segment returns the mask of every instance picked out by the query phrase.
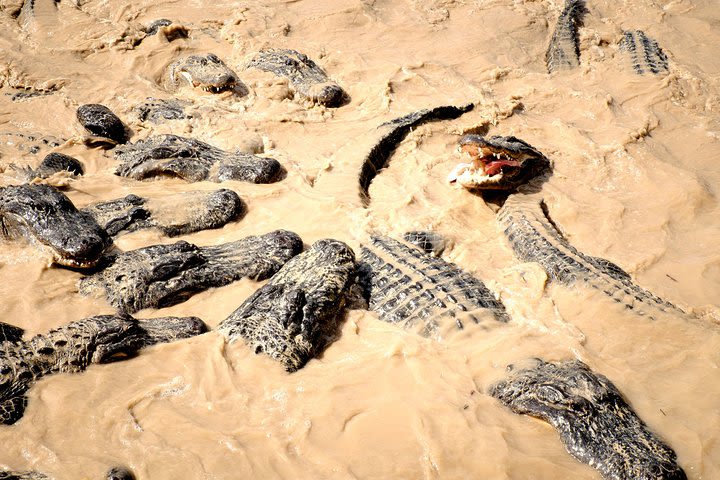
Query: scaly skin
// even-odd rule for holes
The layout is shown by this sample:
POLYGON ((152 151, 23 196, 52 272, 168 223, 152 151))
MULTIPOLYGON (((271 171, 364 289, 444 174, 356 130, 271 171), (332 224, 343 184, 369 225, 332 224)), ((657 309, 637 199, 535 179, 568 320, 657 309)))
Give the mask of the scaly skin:
POLYGON ((566 449, 573 457, 597 469, 607 480, 687 480, 684 471, 677 464, 675 452, 654 434, 648 428, 627 403, 613 383, 604 376, 592 372, 588 366, 578 360, 553 363, 537 360, 534 368, 511 370, 507 379, 491 387, 489 393, 517 413, 530 415, 548 422, 557 430, 566 449))
MULTIPOLYGON (((128 316, 101 315, 77 321, 24 341, 13 334, 10 341, 0 343, 0 423, 13 424, 22 417, 27 401, 25 393, 39 378, 56 373, 74 373, 84 371, 91 363, 105 363, 137 353, 141 348, 158 343, 168 342, 196 335, 205 331, 205 325, 195 317, 170 317, 151 319, 140 322, 128 316)), ((7 330, 16 332, 18 328, 5 325, 7 330)))
POLYGON ((92 267, 97 263, 104 250, 112 243, 110 238, 89 213, 78 211, 66 196, 51 186, 39 184, 28 184, 17 186, 0 187, 0 235, 11 238, 23 236, 32 242, 36 242, 50 250, 56 263, 67 266, 82 268, 92 267))
POLYGON ((364 158, 359 176, 360 196, 363 206, 368 206, 370 201, 369 188, 371 183, 380 170, 388 165, 390 158, 397 147, 414 128, 428 122, 443 120, 454 119, 473 109, 473 103, 458 107, 452 106, 443 106, 417 111, 382 124, 377 129, 380 133, 380 137, 364 158))
POLYGON ((347 101, 347 95, 341 87, 329 79, 324 71, 314 62, 305 55, 293 50, 279 49, 272 49, 259 52, 248 64, 246 68, 255 68, 272 73, 288 79, 292 88, 303 97, 313 102, 330 107, 338 107, 347 101))
POLYGON ((158 124, 171 120, 185 119, 190 117, 184 113, 184 108, 189 104, 173 99, 159 99, 148 97, 145 101, 135 106, 133 110, 141 121, 150 121, 151 123, 158 124))
POLYGON ((632 31, 624 31, 622 40, 619 45, 620 50, 626 52, 636 73, 642 75, 647 72, 657 75, 668 71, 668 64, 667 57, 655 40, 649 37, 642 30, 636 30, 632 31))
POLYGON ((295 233, 279 230, 260 236, 251 236, 237 241, 215 246, 201 247, 182 241, 168 245, 156 245, 106 257, 108 267, 80 281, 80 293, 87 295, 104 296, 110 304, 122 311, 131 313, 144 308, 158 308, 180 303, 196 293, 210 288, 223 286, 244 277, 262 281, 279 270, 285 263, 302 250, 302 241, 295 233))
POLYGON ((246 205, 234 191, 226 189, 213 191, 193 191, 167 195, 149 199, 130 194, 123 198, 93 204, 81 209, 92 215, 95 219, 110 235, 114 236, 124 231, 128 232, 148 228, 157 228, 168 236, 178 236, 206 229, 219 228, 231 221, 240 218, 246 211, 246 205))
POLYGON ((571 69, 579 66, 580 62, 579 58, 580 54, 579 49, 578 28, 583 24, 583 16, 587 12, 584 0, 566 0, 565 6, 558 19, 554 30, 545 56, 547 69, 549 73, 565 69, 571 69))
POLYGON ((168 67, 166 88, 170 91, 174 91, 183 86, 188 86, 202 90, 209 93, 220 93, 228 91, 237 91, 245 88, 235 72, 214 54, 206 54, 204 55, 193 55, 176 60, 168 67))
POLYGON ((581 283, 601 291, 619 303, 641 315, 650 314, 657 310, 682 314, 682 310, 650 293, 632 282, 631 277, 618 266, 607 260, 582 254, 569 244, 548 216, 547 208, 540 195, 513 194, 509 197, 498 214, 498 220, 516 256, 523 261, 537 262, 542 266, 551 281, 570 286, 581 283))
POLYGON ((451 183, 455 183, 470 190, 482 190, 511 191, 526 183, 531 179, 549 171, 550 167, 550 162, 545 156, 525 141, 512 136, 497 136, 485 137, 478 135, 471 134, 460 137, 459 144, 460 150, 470 156, 472 163, 462 163, 455 167, 447 179, 451 183))
POLYGON ((237 152, 231 153, 194 139, 168 134, 148 138, 115 149, 115 154, 120 163, 116 170, 117 175, 140 180, 156 176, 169 175, 176 176, 190 182, 194 182, 206 180, 216 182, 235 180, 257 183, 272 183, 280 180, 285 172, 279 162, 275 159, 237 152))
POLYGON ((370 242, 362 247, 359 265, 360 278, 366 293, 370 310, 377 312, 381 320, 417 331, 422 335, 439 338, 439 323, 451 321, 461 330, 468 324, 478 324, 487 319, 506 323, 509 319, 504 307, 481 281, 453 264, 428 254, 418 248, 387 237, 371 237, 370 242))
POLYGON ((265 353, 282 364, 289 373, 303 367, 336 334, 338 317, 343 309, 348 291, 356 273, 355 257, 353 251, 345 244, 336 240, 318 240, 305 252, 292 259, 263 286, 252 295, 236 310, 218 326, 218 330, 231 342, 243 340, 257 353, 265 353))

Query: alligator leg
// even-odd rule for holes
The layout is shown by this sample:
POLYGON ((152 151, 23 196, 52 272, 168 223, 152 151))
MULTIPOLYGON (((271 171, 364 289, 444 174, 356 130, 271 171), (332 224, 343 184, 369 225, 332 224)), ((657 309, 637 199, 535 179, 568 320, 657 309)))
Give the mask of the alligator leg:
POLYGON ((546 272, 550 280, 568 286, 583 283, 602 292, 627 308, 632 309, 641 315, 649 313, 648 307, 665 312, 685 313, 677 307, 665 301, 634 283, 629 275, 618 266, 607 260, 586 255, 580 252, 567 242, 550 218, 542 197, 535 195, 514 194, 510 196, 498 214, 498 220, 516 256, 522 261, 539 263, 546 272))

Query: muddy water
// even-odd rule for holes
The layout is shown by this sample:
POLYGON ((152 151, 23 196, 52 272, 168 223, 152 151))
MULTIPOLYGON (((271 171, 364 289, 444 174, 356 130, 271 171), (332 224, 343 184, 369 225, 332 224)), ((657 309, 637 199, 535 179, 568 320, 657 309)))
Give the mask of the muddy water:
MULTIPOLYGON (((514 321, 499 327, 467 330, 437 343, 397 329, 365 311, 349 312, 338 341, 294 375, 239 343, 228 347, 217 333, 150 349, 131 361, 91 367, 86 373, 45 378, 30 390, 28 411, 16 425, 0 427, 0 466, 16 470, 36 469, 58 479, 100 478, 110 465, 128 465, 140 479, 203 478, 374 478, 599 479, 599 473, 568 456, 553 429, 538 420, 514 415, 485 393, 511 363, 535 356, 551 360, 578 358, 612 379, 648 425, 675 449, 689 479, 720 479, 720 313, 720 205, 720 116, 719 10, 713 1, 592 1, 581 34, 581 67, 571 72, 546 75, 542 58, 561 1, 402 1, 152 2, 36 0, 35 16, 20 11, 21 1, 0 2, 1 43, 0 148, 3 185, 19 182, 9 163, 35 166, 50 149, 78 157, 87 167, 84 178, 54 178, 78 206, 135 193, 145 197, 219 187, 209 183, 188 184, 174 179, 138 182, 113 176, 113 153, 85 146, 73 113, 83 103, 105 103, 131 127, 134 140, 162 132, 189 135, 223 148, 263 152, 281 161, 290 172, 284 181, 270 185, 224 182, 247 202, 249 212, 240 222, 180 238, 208 246, 280 228, 296 231, 307 244, 324 237, 341 238, 356 249, 369 232, 398 235, 410 229, 434 229, 452 241, 444 257, 477 274, 502 298, 514 321), (449 187, 444 179, 459 159, 455 146, 459 134, 470 131, 521 137, 546 154, 554 163, 554 175, 542 188, 553 219, 580 251, 614 261, 632 274, 637 283, 693 313, 693 318, 640 318, 593 291, 550 285, 538 265, 517 262, 495 221, 496 208, 478 196, 449 187), (241 67, 252 53, 269 46, 295 48, 311 56, 348 91, 352 102, 338 110, 312 107, 293 97, 285 81, 241 67), (370 188, 371 204, 362 209, 357 193, 357 170, 381 122, 421 108, 475 102, 476 109, 456 120, 425 125, 411 132, 370 188), (214 52, 237 71, 250 92, 242 97, 161 89, 164 68, 181 55, 214 52), (658 41, 671 60, 669 74, 637 77, 617 45, 622 29, 642 29, 658 41), (137 121, 132 107, 149 97, 186 99, 193 118, 159 125, 137 121), (141 28, 160 17, 179 24, 146 38, 141 28), (58 147, 15 134, 56 138, 58 147), (178 25, 187 28, 189 38, 177 38, 178 25), (12 100, 21 91, 42 95, 12 100)), ((5 244, 0 249, 0 303, 4 321, 21 326, 31 334, 112 309, 102 301, 77 294, 78 272, 47 267, 47 259, 31 247, 5 244)), ((197 295, 171 308, 138 312, 138 316, 197 315, 214 327, 260 285, 244 280, 197 295)), ((115 243, 122 250, 175 241, 150 230, 121 236, 115 243)))

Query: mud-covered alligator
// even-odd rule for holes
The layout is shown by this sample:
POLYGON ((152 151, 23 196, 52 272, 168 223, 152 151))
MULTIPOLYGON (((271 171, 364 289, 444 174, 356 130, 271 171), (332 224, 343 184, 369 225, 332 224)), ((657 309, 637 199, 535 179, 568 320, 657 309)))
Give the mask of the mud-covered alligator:
POLYGON ((344 306, 349 289, 355 280, 356 268, 354 251, 343 242, 327 239, 317 241, 306 251, 289 261, 267 283, 248 298, 228 317, 219 324, 218 329, 231 343, 243 339, 255 353, 263 353, 278 361, 290 372, 300 369, 332 339, 337 335, 338 320, 344 306))
POLYGON ((7 238, 23 237, 43 250, 49 250, 55 262, 61 265, 80 268, 87 268, 95 265, 104 251, 112 242, 109 236, 89 213, 78 210, 64 194, 51 186, 40 184, 25 184, 0 188, 0 236, 7 238))
POLYGON ((175 91, 183 86, 200 89, 205 92, 216 94, 226 92, 232 92, 245 95, 247 88, 240 80, 237 74, 232 70, 219 58, 215 54, 209 53, 202 55, 193 55, 179 59, 171 63, 168 67, 164 86, 169 91, 175 91))
POLYGON ((233 220, 237 220, 245 214, 246 208, 244 203, 234 191, 227 189, 221 189, 213 191, 192 191, 147 198, 131 194, 121 198, 92 204, 82 209, 92 215, 101 227, 105 229, 109 235, 115 236, 124 231, 129 232, 141 229, 154 228, 171 237, 207 229, 218 228, 233 220))
POLYGON ((577 360, 553 363, 535 359, 531 368, 511 368, 508 378, 492 386, 489 393, 517 413, 530 415, 546 421, 557 430, 566 449, 573 457, 597 469, 607 480, 687 480, 684 471, 677 464, 675 452, 654 434, 649 429, 628 404, 614 384, 604 376, 595 373, 585 364, 577 360))
POLYGON ((286 172, 276 159, 238 152, 231 153, 195 139, 169 134, 150 137, 115 149, 115 156, 120 162, 115 173, 120 176, 141 180, 157 176, 175 176, 190 182, 196 182, 206 180, 216 182, 235 180, 257 183, 272 183, 280 180, 286 172))
POLYGON ((22 338, 23 330, 8 324, 0 323, 0 423, 13 424, 23 416, 27 401, 25 393, 38 378, 57 373, 76 373, 84 370, 92 363, 106 363, 133 355, 146 346, 178 340, 203 333, 206 329, 205 323, 195 317, 164 317, 139 321, 129 316, 101 315, 73 322, 67 325, 36 336, 25 342, 22 338))
POLYGON ((223 286, 244 277, 259 280, 267 279, 302 250, 302 240, 295 233, 279 230, 258 236, 250 236, 236 241, 214 246, 201 247, 182 241, 167 245, 155 245, 105 257, 101 264, 102 270, 80 280, 79 288, 81 294, 105 297, 109 303, 121 311, 131 313, 144 308, 158 308, 180 303, 194 294, 209 288, 223 286))
POLYGON ((329 107, 338 107, 347 102, 348 97, 345 91, 337 84, 329 79, 326 73, 312 60, 305 55, 294 50, 282 49, 270 49, 258 52, 247 65, 247 68, 254 68, 272 73, 288 79, 291 87, 301 96, 309 101, 329 107))

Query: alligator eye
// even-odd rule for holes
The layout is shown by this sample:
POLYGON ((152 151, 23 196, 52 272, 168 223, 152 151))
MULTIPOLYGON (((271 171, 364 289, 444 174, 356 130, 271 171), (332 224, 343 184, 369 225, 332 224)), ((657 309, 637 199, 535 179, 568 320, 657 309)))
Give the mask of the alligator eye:
POLYGON ((539 398, 549 403, 554 403, 558 404, 563 402, 564 396, 562 392, 555 387, 550 385, 542 385, 538 387, 537 394, 539 398))

